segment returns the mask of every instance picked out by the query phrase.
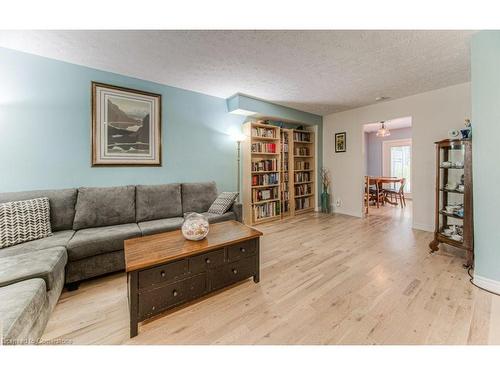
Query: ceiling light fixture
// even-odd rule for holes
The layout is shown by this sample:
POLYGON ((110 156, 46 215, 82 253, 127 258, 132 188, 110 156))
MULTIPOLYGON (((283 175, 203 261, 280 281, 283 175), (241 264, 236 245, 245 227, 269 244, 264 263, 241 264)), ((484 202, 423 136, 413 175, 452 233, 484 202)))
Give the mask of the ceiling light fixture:
POLYGON ((376 134, 377 137, 385 137, 390 136, 390 132, 388 128, 386 128, 385 123, 385 121, 381 121, 380 123, 381 125, 376 134))

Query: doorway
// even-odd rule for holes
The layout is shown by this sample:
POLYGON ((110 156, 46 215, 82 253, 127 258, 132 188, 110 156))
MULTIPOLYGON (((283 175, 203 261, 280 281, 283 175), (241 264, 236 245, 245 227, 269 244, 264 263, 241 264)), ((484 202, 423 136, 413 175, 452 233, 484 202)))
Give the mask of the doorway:
POLYGON ((411 218, 412 214, 412 118, 408 116, 399 118, 384 120, 363 125, 364 174, 363 185, 363 199, 364 215, 375 215, 392 216, 400 218, 411 218))

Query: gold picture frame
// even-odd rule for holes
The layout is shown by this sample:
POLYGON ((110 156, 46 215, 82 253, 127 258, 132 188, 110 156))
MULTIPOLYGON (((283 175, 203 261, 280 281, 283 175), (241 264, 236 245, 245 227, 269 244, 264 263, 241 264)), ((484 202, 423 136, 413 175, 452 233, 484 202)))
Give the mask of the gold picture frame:
POLYGON ((346 152, 346 132, 342 132, 340 133, 335 133, 335 152, 337 153, 342 152, 346 152))

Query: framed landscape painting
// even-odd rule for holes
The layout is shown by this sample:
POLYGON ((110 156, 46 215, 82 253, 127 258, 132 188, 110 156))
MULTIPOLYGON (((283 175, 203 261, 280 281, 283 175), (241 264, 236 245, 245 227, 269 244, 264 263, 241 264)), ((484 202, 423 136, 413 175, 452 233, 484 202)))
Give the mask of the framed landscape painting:
POLYGON ((100 83, 92 82, 92 166, 161 166, 161 95, 142 91, 119 87, 100 83))
POLYGON ((346 152, 346 132, 341 132, 343 133, 335 133, 335 151, 336 153, 341 152, 346 152))

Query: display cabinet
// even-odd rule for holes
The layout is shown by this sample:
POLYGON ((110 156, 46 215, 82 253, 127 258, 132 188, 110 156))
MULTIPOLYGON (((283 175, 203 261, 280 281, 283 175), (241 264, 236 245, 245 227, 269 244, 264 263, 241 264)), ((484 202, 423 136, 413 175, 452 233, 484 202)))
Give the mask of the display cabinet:
POLYGON ((472 194, 473 190, 472 175, 472 145, 470 140, 443 140, 436 143, 436 175, 435 226, 434 240, 429 245, 431 252, 438 251, 442 243, 466 250, 466 262, 464 266, 468 267, 472 265, 473 259, 473 203, 472 194))

